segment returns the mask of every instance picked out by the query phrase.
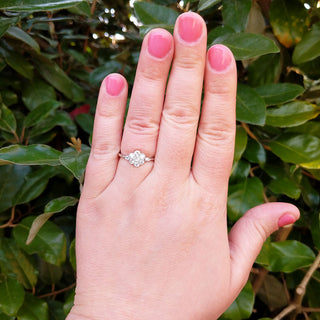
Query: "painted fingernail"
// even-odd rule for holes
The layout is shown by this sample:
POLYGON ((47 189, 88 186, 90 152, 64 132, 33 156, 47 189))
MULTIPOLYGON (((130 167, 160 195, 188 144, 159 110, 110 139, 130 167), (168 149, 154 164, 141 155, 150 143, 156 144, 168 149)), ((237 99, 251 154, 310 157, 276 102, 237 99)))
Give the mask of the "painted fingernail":
POLYGON ((230 50, 226 47, 222 45, 215 45, 209 49, 208 54, 208 59, 210 64, 213 69, 219 72, 223 71, 224 70, 231 64, 232 58, 232 54, 230 50))
POLYGON ((155 33, 151 33, 148 39, 148 50, 151 55, 157 58, 164 58, 169 52, 172 46, 172 42, 171 38, 172 37, 167 34, 155 33))
POLYGON ((115 96, 119 95, 122 90, 124 86, 124 82, 123 78, 118 75, 114 75, 109 75, 106 79, 106 89, 109 95, 114 96, 115 96))
POLYGON ((180 15, 178 27, 179 34, 182 39, 187 42, 195 42, 201 37, 203 29, 203 25, 200 19, 193 15, 186 14, 181 16, 180 15))
POLYGON ((295 218, 290 214, 287 213, 283 215, 279 218, 278 222, 278 226, 281 227, 294 223, 296 220, 296 218, 295 218))

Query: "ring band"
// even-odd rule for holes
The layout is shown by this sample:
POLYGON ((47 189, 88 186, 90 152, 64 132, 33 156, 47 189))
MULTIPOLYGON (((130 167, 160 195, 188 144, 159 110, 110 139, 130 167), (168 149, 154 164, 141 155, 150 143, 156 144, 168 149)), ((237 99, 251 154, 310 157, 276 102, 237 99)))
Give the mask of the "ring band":
POLYGON ((142 153, 138 150, 134 151, 134 152, 127 155, 122 154, 121 152, 118 154, 120 158, 122 158, 126 160, 132 165, 135 167, 138 167, 142 165, 146 162, 154 161, 154 158, 148 157, 143 153, 142 153))

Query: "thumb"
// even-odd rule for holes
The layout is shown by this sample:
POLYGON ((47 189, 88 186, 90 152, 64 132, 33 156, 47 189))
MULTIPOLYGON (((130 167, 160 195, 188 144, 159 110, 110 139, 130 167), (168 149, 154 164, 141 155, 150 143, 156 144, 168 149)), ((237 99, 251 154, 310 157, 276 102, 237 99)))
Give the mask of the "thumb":
POLYGON ((229 241, 231 265, 231 286, 236 290, 240 290, 247 280, 249 273, 254 262, 261 249, 262 245, 269 235, 280 227, 294 223, 299 217, 299 210, 292 204, 274 202, 260 205, 249 210, 243 217, 238 220, 229 233, 229 241))

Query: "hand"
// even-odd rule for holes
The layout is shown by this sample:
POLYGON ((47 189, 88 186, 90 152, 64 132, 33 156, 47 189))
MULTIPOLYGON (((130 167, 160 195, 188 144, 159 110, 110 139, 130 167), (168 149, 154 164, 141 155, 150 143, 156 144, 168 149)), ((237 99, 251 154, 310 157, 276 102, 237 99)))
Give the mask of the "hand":
POLYGON ((252 209, 236 223, 228 236, 226 217, 227 187, 233 158, 235 127, 236 67, 231 51, 222 45, 212 46, 206 56, 206 26, 201 17, 194 13, 184 13, 177 19, 173 38, 166 30, 154 29, 144 38, 129 109, 123 134, 122 129, 127 97, 127 83, 120 74, 111 74, 102 83, 96 113, 92 149, 86 172, 86 178, 78 210, 76 242, 77 262, 77 280, 75 304, 67 320, 106 319, 172 320, 216 319, 234 300, 246 282, 252 265, 265 239, 280 226, 294 222, 299 216, 298 210, 292 205, 281 203, 270 203, 252 209), (137 168, 118 156, 120 149, 123 155, 138 150, 155 159, 137 168), (200 107, 204 78, 204 98, 200 117, 200 107), (170 77, 167 85, 167 78, 171 66, 170 77))

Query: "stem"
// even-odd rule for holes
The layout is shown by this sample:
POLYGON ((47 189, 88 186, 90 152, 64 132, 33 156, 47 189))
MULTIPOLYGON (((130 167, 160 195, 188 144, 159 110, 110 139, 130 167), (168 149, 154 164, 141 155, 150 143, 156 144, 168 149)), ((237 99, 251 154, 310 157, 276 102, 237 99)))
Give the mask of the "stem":
POLYGON ((279 320, 283 318, 284 317, 289 314, 296 309, 296 306, 292 304, 291 304, 284 309, 274 318, 272 319, 275 320, 279 320))
POLYGON ((69 286, 62 289, 51 292, 43 295, 37 297, 40 299, 47 297, 54 296, 61 293, 68 291, 74 287, 75 287, 76 283, 74 283, 70 285, 69 286))
POLYGON ((14 221, 15 217, 15 206, 13 206, 11 210, 11 216, 7 223, 4 224, 0 226, 0 230, 1 229, 8 227, 12 227, 16 226, 12 223, 14 221))

